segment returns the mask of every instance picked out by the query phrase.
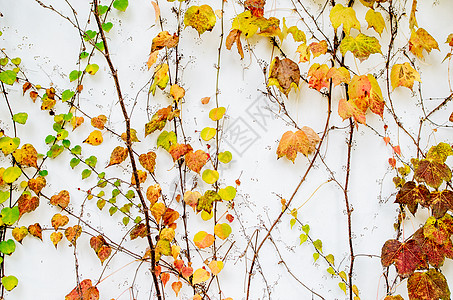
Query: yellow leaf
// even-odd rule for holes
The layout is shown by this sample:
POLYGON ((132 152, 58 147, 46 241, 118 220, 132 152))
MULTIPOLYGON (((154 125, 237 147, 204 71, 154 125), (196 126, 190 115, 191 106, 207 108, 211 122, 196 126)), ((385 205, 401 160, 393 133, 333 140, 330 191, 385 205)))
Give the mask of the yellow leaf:
POLYGON ((403 64, 397 64, 393 65, 390 77, 393 90, 397 87, 402 86, 406 87, 412 90, 415 81, 422 82, 419 74, 407 61, 403 64))
POLYGON ((197 284, 207 281, 210 277, 210 273, 206 270, 202 268, 198 268, 200 269, 195 270, 193 274, 192 282, 194 285, 197 284))
POLYGON ((94 131, 90 133, 90 134, 83 142, 83 143, 87 143, 94 146, 100 145, 103 141, 103 139, 102 132, 98 130, 94 130, 94 131))
POLYGON ((152 185, 148 187, 146 194, 147 199, 151 202, 150 207, 154 207, 153 206, 158 200, 161 194, 161 188, 159 184, 155 184, 157 185, 152 185))
POLYGON ((226 223, 222 223, 222 224, 219 223, 215 225, 214 230, 215 235, 224 240, 230 235, 232 230, 230 226, 226 223))
POLYGON ((308 45, 305 43, 301 44, 300 44, 297 49, 296 52, 298 52, 300 56, 299 59, 299 63, 303 62, 307 62, 310 61, 310 54, 311 56, 308 45))
POLYGON ((166 209, 166 207, 164 203, 162 203, 158 202, 160 203, 155 203, 151 208, 151 212, 157 223, 159 223, 160 220, 165 213, 166 209))
POLYGON ((170 35, 168 31, 161 31, 152 41, 151 54, 154 52, 164 48, 164 47, 171 48, 175 47, 178 43, 179 42, 179 38, 176 34, 170 35))
POLYGON ((212 8, 208 5, 202 5, 200 6, 193 6, 189 7, 184 16, 184 23, 185 27, 190 26, 197 30, 200 36, 206 31, 211 31, 216 23, 216 17, 212 8))
POLYGON ((367 13, 366 14, 365 18, 368 24, 368 28, 373 28, 380 36, 385 26, 385 22, 383 17, 381 13, 379 12, 374 11, 373 9, 369 9, 367 13))
POLYGON ((344 57, 347 51, 351 51, 355 57, 362 61, 368 58, 371 54, 378 53, 382 54, 380 45, 378 40, 374 37, 367 36, 363 34, 359 34, 356 38, 349 36, 345 37, 342 41, 340 45, 340 51, 344 57))
POLYGON ((333 27, 336 31, 340 25, 343 24, 343 30, 347 36, 350 34, 350 28, 354 28, 360 31, 360 24, 356 17, 355 11, 350 7, 345 7, 341 4, 336 4, 332 9, 330 13, 330 19, 333 27))
POLYGON ((336 86, 340 84, 340 83, 344 83, 348 84, 350 81, 350 73, 345 67, 341 67, 337 68, 333 67, 328 70, 326 77, 329 79, 332 79, 332 83, 336 86))
POLYGON ((110 161, 107 167, 114 165, 120 164, 121 163, 127 158, 128 154, 128 149, 120 146, 116 146, 118 147, 115 147, 110 156, 110 161))
POLYGON ((176 84, 173 84, 170 89, 170 94, 177 103, 181 98, 183 98, 185 94, 185 89, 176 84))
POLYGON ((155 51, 150 53, 147 63, 148 71, 157 60, 158 54, 158 50, 155 51))
POLYGON ((37 152, 33 145, 29 144, 24 144, 20 149, 16 149, 13 153, 13 155, 15 159, 20 165, 32 167, 37 167, 37 152))
POLYGON ((424 29, 420 27, 417 31, 413 30, 412 31, 411 36, 409 42, 409 50, 415 55, 420 58, 423 58, 423 50, 426 50, 429 54, 433 48, 439 50, 437 41, 424 29))
POLYGON ((221 270, 223 269, 224 265, 223 261, 218 261, 214 260, 210 262, 209 265, 208 265, 211 271, 213 276, 215 276, 220 273, 221 270))
POLYGON ((294 161, 297 155, 297 152, 307 155, 314 150, 313 145, 316 145, 320 140, 318 136, 312 129, 308 127, 304 127, 305 130, 299 130, 295 132, 289 131, 285 132, 280 140, 277 150, 277 154, 278 158, 285 156, 294 163, 294 161), (308 132, 311 138, 305 133, 308 132))
POLYGON ((214 236, 204 231, 201 231, 196 234, 195 235, 193 240, 195 244, 198 248, 202 249, 206 248, 210 246, 214 243, 214 236))
POLYGON ((319 42, 312 42, 308 47, 311 52, 315 58, 319 56, 327 53, 328 47, 327 42, 324 40, 323 40, 318 43, 319 42))
POLYGON ((165 63, 158 66, 157 67, 154 76, 153 82, 150 88, 150 91, 154 97, 156 89, 158 87, 162 90, 166 87, 169 80, 169 77, 168 72, 169 68, 167 64, 165 63))
MULTIPOLYGON (((147 178, 147 173, 145 171, 141 170, 137 170, 138 179, 140 184, 145 182, 147 178)), ((131 183, 132 185, 136 185, 135 175, 133 173, 131 176, 131 183)))

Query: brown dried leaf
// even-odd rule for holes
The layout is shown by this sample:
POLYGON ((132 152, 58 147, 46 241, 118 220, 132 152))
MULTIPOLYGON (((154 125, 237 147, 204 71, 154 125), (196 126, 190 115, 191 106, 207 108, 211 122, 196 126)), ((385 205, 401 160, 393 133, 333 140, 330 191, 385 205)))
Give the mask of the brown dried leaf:
POLYGON ((50 202, 52 205, 59 206, 63 209, 65 209, 68 205, 70 201, 70 196, 68 191, 64 190, 63 190, 58 193, 58 194, 51 197, 50 202))
POLYGON ((139 161, 143 168, 145 168, 148 172, 153 173, 154 173, 154 170, 156 162, 156 153, 152 151, 149 152, 145 154, 141 154, 139 157, 139 161))
POLYGON ((32 225, 29 225, 28 230, 29 233, 33 236, 39 238, 42 242, 42 229, 39 223, 36 223, 32 225))
POLYGON ((128 155, 128 149, 120 146, 116 146, 118 147, 115 147, 110 156, 110 161, 107 167, 118 164, 122 163, 127 157, 128 155))

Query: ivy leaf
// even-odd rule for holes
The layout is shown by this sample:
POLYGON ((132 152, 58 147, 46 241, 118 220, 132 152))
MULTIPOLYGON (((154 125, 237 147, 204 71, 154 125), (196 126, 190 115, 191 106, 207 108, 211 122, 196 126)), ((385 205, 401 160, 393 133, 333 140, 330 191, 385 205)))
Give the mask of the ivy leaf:
POLYGON ((77 225, 73 225, 75 226, 69 227, 65 230, 65 236, 69 242, 70 242, 74 245, 76 244, 76 240, 80 237, 82 230, 81 226, 77 225))
POLYGON ((8 239, 8 240, 0 242, 0 252, 6 255, 11 255, 15 250, 16 246, 14 240, 10 239, 8 239))
POLYGON ((105 124, 107 121, 107 117, 104 115, 100 115, 96 117, 93 117, 91 120, 91 125, 96 128, 102 130, 105 128, 105 124))
POLYGON ((409 50, 415 55, 421 59, 423 58, 423 50, 426 50, 429 54, 433 48, 439 50, 438 44, 436 40, 424 29, 422 28, 418 28, 416 32, 413 28, 412 31, 411 36, 409 40, 409 50))
POLYGON ((37 197, 31 197, 31 195, 27 193, 24 193, 19 197, 17 205, 19 210, 19 218, 25 213, 29 213, 35 210, 39 205, 39 198, 37 197))
POLYGON ((1 211, 1 220, 7 225, 12 225, 18 221, 20 216, 20 212, 18 207, 16 206, 12 207, 14 208, 4 207, 1 211))
POLYGON ((41 176, 37 176, 39 177, 29 179, 28 184, 28 186, 37 196, 41 191, 46 185, 46 181, 45 177, 41 176))
POLYGON ((423 233, 425 237, 434 242, 440 245, 446 244, 450 238, 453 232, 453 218, 449 214, 445 214, 444 217, 437 219, 433 216, 429 217, 426 221, 423 227, 423 233))
POLYGON ((216 23, 216 17, 212 8, 208 5, 202 5, 200 6, 193 6, 189 7, 184 16, 184 23, 185 27, 190 26, 197 30, 200 35, 207 31, 211 31, 216 23))
POLYGON ((365 20, 366 20, 368 24, 368 28, 373 28, 380 35, 382 34, 383 30, 385 27, 385 22, 383 17, 381 13, 373 10, 374 9, 369 9, 366 14, 365 16, 365 20))
POLYGON ((11 138, 5 136, 0 138, 0 148, 5 156, 13 152, 19 147, 20 143, 20 139, 16 137, 15 138, 11 138))
POLYGON ((50 202, 52 205, 59 206, 63 209, 65 209, 68 205, 70 201, 70 196, 68 191, 67 190, 63 190, 58 193, 58 194, 51 197, 50 202))
POLYGON ((173 161, 177 161, 180 158, 193 150, 190 144, 175 144, 170 147, 169 152, 173 159, 173 161))
POLYGON ((54 215, 51 220, 51 223, 55 230, 59 230, 57 229, 68 224, 69 220, 70 219, 66 216, 62 215, 58 213, 54 215))
POLYGON ((410 276, 408 280, 407 285, 408 292, 410 299, 439 299, 446 300, 450 299, 450 291, 448 287, 447 281, 443 274, 438 271, 434 269, 430 269, 426 272, 416 272, 410 276))
POLYGON ((29 233, 33 236, 40 239, 42 242, 42 229, 39 223, 34 223, 36 224, 29 225, 28 230, 29 233))
POLYGON ((192 283, 193 285, 198 284, 206 281, 210 279, 210 277, 211 277, 209 272, 203 268, 198 268, 200 269, 195 270, 193 274, 192 283))
POLYGON ((232 159, 232 155, 230 151, 223 151, 225 152, 220 152, 218 155, 218 160, 223 163, 225 164, 229 163, 232 159))
POLYGON ((403 64, 397 64, 393 65, 390 77, 393 90, 397 87, 402 86, 406 87, 412 90, 415 81, 422 82, 419 74, 407 61, 403 64))
MULTIPOLYGON (((219 194, 212 190, 209 190, 204 193, 204 195, 198 198, 198 202, 196 208, 197 212, 204 211, 210 214, 212 210, 213 204, 216 201, 221 201, 221 196, 220 198, 219 194)), ((190 203, 186 202, 186 203, 190 205, 190 203)))
POLYGON ((37 152, 33 145, 29 144, 24 144, 20 149, 16 149, 13 154, 13 155, 15 159, 20 165, 37 168, 37 152))
POLYGON ((154 173, 154 169, 156 164, 156 153, 152 151, 149 152, 145 154, 141 154, 139 157, 139 161, 143 168, 145 168, 148 172, 153 173, 154 173))
POLYGON ((269 75, 268 86, 276 85, 287 97, 292 87, 296 89, 299 87, 300 75, 300 71, 298 65, 293 61, 288 58, 281 60, 277 57, 275 57, 271 64, 270 69, 269 75))
POLYGON ((225 223, 219 223, 215 225, 214 230, 215 235, 224 240, 231 234, 232 230, 229 224, 225 223))
POLYGON ((229 33, 226 39, 226 47, 229 51, 232 47, 235 42, 237 47, 238 52, 242 60, 244 57, 244 52, 243 54, 242 44, 240 39, 242 32, 241 30, 237 29, 232 29, 229 33))
POLYGON ((441 164, 441 163, 435 161, 431 161, 427 159, 424 159, 419 161, 418 165, 415 171, 414 178, 419 182, 426 182, 429 186, 437 189, 442 183, 444 181, 450 181, 452 176, 451 170, 445 163, 441 164))
POLYGON ((103 139, 102 132, 98 130, 94 130, 94 131, 90 133, 88 137, 83 141, 83 143, 87 143, 91 145, 96 146, 100 145, 103 141, 103 139))
POLYGON ((52 242, 53 243, 55 248, 57 248, 57 244, 62 240, 63 236, 64 235, 60 232, 52 232, 50 236, 50 238, 52 242))
POLYGON ((4 286, 7 291, 10 291, 14 289, 18 284, 18 280, 15 276, 9 275, 11 276, 6 276, 2 277, 1 281, 3 286, 4 286))
POLYGON ((426 159, 433 162, 437 162, 441 164, 445 163, 445 162, 448 157, 448 156, 453 155, 453 150, 451 146, 449 144, 440 142, 438 145, 431 147, 426 156, 426 159))
POLYGON ((217 108, 213 108, 209 113, 209 118, 214 121, 218 121, 219 120, 223 117, 226 111, 226 108, 224 107, 215 107, 217 108))
POLYGON ((251 14, 256 17, 263 17, 264 13, 264 10, 265 0, 246 0, 244 3, 244 7, 249 10, 250 10, 251 14))
POLYGON ((326 79, 332 79, 332 83, 336 86, 340 84, 340 83, 344 83, 348 84, 350 81, 351 77, 350 76, 350 72, 344 67, 335 68, 337 67, 331 67, 327 73, 326 75, 326 79))
POLYGON ((133 240, 139 237, 143 238, 147 236, 146 224, 141 223, 139 224, 138 224, 131 230, 130 235, 131 240, 133 240))
POLYGON ((407 277, 420 267, 428 267, 422 250, 419 244, 414 240, 410 240, 404 243, 402 243, 397 240, 392 239, 387 241, 382 248, 381 257, 381 262, 384 267, 388 267, 389 265, 394 264, 399 275, 403 277, 407 277))
POLYGON ((154 78, 151 86, 150 87, 150 91, 154 97, 156 89, 158 87, 162 90, 166 87, 169 80, 169 77, 168 72, 169 68, 167 64, 165 63, 156 67, 156 70, 154 74, 154 78))
POLYGON ((219 175, 218 171, 214 170, 207 169, 202 173, 202 177, 203 181, 204 181, 209 184, 213 184, 219 179, 219 175))
POLYGON ((152 43, 151 52, 157 51, 164 48, 164 47, 171 48, 175 47, 178 43, 179 41, 179 37, 178 37, 175 32, 172 36, 168 31, 161 31, 154 39, 153 37, 152 43))
POLYGON ((453 210, 453 192, 448 190, 444 190, 442 191, 435 191, 431 192, 431 197, 430 206, 432 209, 433 216, 437 219, 442 218, 448 210, 453 210))
POLYGON ((176 136, 176 135, 173 131, 167 132, 168 131, 164 131, 158 136, 157 141, 157 146, 160 147, 164 148, 165 150, 169 151, 170 147, 175 144, 177 143, 176 136))
POLYGON ((9 85, 13 85, 16 80, 17 75, 16 72, 15 72, 11 70, 5 70, 7 71, 0 72, 0 81, 4 83, 9 85))
POLYGON ((185 162, 188 168, 193 171, 197 173, 199 173, 202 168, 207 162, 209 157, 207 153, 206 153, 202 150, 198 150, 194 152, 192 151, 188 152, 185 156, 185 162))
POLYGON ((90 64, 86 66, 85 70, 88 74, 93 75, 95 75, 99 69, 99 66, 96 64, 90 64))
POLYGON ((396 197, 395 203, 406 205, 411 213, 415 215, 419 203, 423 206, 428 206, 430 202, 430 193, 428 189, 427 189, 425 185, 418 185, 413 181, 407 181, 399 191, 396 197))
POLYGON ((209 267, 211 271, 213 276, 214 276, 218 275, 223 268, 224 266, 224 262, 220 260, 214 260, 210 262, 208 266, 209 267))
POLYGON ((323 55, 327 53, 328 47, 327 42, 324 40, 323 40, 318 43, 319 42, 312 42, 308 47, 308 48, 311 52, 312 53, 314 58, 319 57, 317 56, 323 55))
POLYGON ((380 45, 378 40, 374 37, 367 36, 363 34, 359 34, 356 38, 349 36, 345 37, 342 41, 340 45, 340 51, 344 57, 347 51, 351 51, 355 57, 362 61, 366 60, 371 54, 380 53, 382 54, 380 45))
POLYGON ((108 165, 106 166, 108 167, 110 166, 119 164, 123 162, 127 158, 128 154, 128 149, 124 147, 118 146, 116 147, 115 147, 110 156, 110 160, 108 165))
POLYGON ((315 89, 319 91, 324 88, 328 88, 329 86, 329 80, 327 76, 327 75, 329 71, 329 67, 325 64, 321 65, 317 63, 314 63, 310 68, 307 75, 310 77, 309 80, 309 87, 315 89))
POLYGON ((128 0, 115 0, 113 3, 113 7, 118 10, 124 12, 125 12, 128 6, 128 0))
POLYGON ((237 190, 232 186, 228 186, 226 187, 221 189, 220 188, 218 193, 222 200, 229 201, 233 200, 235 198, 237 190))
POLYGON ((351 27, 360 31, 360 24, 356 17, 355 11, 350 7, 345 7, 340 4, 336 4, 332 9, 330 13, 330 18, 332 25, 336 31, 341 24, 343 24, 343 30, 347 36, 349 36, 351 27))
POLYGON ((298 151, 306 156, 315 150, 316 145, 320 140, 319 136, 310 128, 305 126, 302 129, 295 132, 289 131, 285 132, 280 140, 277 150, 277 154, 278 158, 285 156, 294 163, 298 151))
POLYGON ((82 71, 80 71, 74 70, 70 72, 69 77, 70 82, 72 82, 76 80, 82 75, 82 71))
POLYGON ((26 122, 28 118, 28 114, 26 113, 17 113, 13 115, 13 121, 20 124, 24 125, 26 122))
POLYGON ((99 292, 96 286, 93 286, 91 281, 90 279, 86 279, 82 281, 81 281, 79 285, 74 288, 70 293, 65 296, 65 300, 79 300, 83 299, 92 300, 99 300, 99 292))
POLYGON ((27 227, 23 226, 19 227, 15 227, 12 231, 12 235, 14 239, 20 243, 22 243, 22 240, 28 235, 28 231, 27 227))
POLYGON ((105 32, 109 32, 113 27, 113 24, 111 22, 107 22, 102 24, 102 28, 105 32))
POLYGON ((443 244, 439 244, 434 241, 430 239, 425 237, 423 228, 419 228, 414 234, 412 238, 418 242, 421 246, 423 252, 426 256, 428 263, 433 266, 437 268, 441 267, 446 257, 452 259, 453 257, 453 245, 451 239, 446 239, 443 244))
POLYGON ((10 184, 14 182, 21 176, 22 172, 22 171, 19 167, 15 166, 11 166, 13 167, 9 167, 3 172, 2 179, 4 182, 10 184))
POLYGON ((195 244, 199 249, 203 249, 209 247, 214 243, 214 239, 215 239, 213 235, 209 234, 205 231, 201 231, 194 235, 194 237, 193 240, 195 244))
POLYGON ((206 127, 200 132, 200 136, 204 141, 208 141, 210 140, 215 136, 217 131, 216 130, 215 128, 207 127, 206 127))

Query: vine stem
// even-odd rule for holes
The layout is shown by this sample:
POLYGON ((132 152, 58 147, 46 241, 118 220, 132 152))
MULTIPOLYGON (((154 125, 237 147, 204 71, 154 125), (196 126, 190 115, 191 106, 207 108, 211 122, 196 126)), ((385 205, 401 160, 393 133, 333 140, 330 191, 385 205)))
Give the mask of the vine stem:
POLYGON ((147 232, 147 240, 150 248, 151 266, 151 271, 156 292, 157 298, 158 300, 162 300, 162 297, 158 279, 155 270, 156 262, 154 245, 150 234, 151 232, 149 212, 147 204, 141 191, 137 168, 132 145, 130 130, 130 119, 127 113, 121 90, 117 71, 114 66, 109 53, 108 43, 102 28, 102 23, 99 16, 98 5, 99 7, 98 0, 94 0, 94 15, 104 46, 104 56, 108 64, 113 77, 119 102, 126 125, 126 144, 131 162, 131 164, 136 185, 135 188, 142 204, 145 217, 145 224, 147 232))
POLYGON ((348 273, 349 283, 350 289, 349 287, 349 292, 350 300, 354 299, 353 298, 353 288, 352 290, 353 283, 353 279, 352 274, 353 276, 354 258, 355 260, 352 238, 352 212, 353 210, 350 205, 349 201, 348 192, 348 188, 350 176, 351 155, 352 149, 352 145, 354 129, 354 124, 353 120, 349 117, 349 123, 350 129, 348 143, 347 142, 348 149, 347 158, 346 175, 344 189, 344 195, 347 214, 348 231, 348 235, 350 255, 350 268, 348 273))
POLYGON ((254 252, 254 254, 248 274, 247 289, 246 296, 246 300, 248 300, 250 296, 251 279, 254 267, 260 250, 266 241, 270 236, 272 231, 281 219, 284 214, 294 199, 296 194, 304 181, 313 167, 316 160, 320 152, 322 144, 328 132, 330 120, 331 112, 331 89, 329 89, 328 100, 328 114, 326 120, 325 126, 322 137, 314 155, 307 169, 292 194, 285 207, 277 217, 267 232, 265 237, 263 238, 258 246, 254 252))

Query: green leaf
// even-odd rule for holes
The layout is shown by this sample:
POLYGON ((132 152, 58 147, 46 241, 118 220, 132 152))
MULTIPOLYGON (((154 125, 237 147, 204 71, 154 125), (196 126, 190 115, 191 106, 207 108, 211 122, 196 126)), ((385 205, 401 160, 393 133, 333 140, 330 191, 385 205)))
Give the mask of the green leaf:
POLYGON ((328 254, 326 257, 326 260, 332 265, 334 265, 334 256, 332 254, 328 254))
POLYGON ((89 166, 93 168, 95 168, 95 167, 97 163, 97 157, 93 156, 91 156, 85 160, 85 163, 89 166))
POLYGON ((3 222, 7 225, 12 225, 16 222, 18 221, 20 214, 18 206, 16 206, 12 208, 6 207, 1 210, 1 217, 3 222))
POLYGON ((130 219, 129 217, 123 217, 122 222, 126 227, 128 223, 129 223, 130 219))
POLYGON ((110 216, 111 216, 116 213, 118 209, 116 208, 118 207, 112 206, 109 208, 109 212, 110 216))
POLYGON ((319 240, 315 240, 313 243, 314 247, 320 252, 322 253, 322 241, 318 239, 319 240))
POLYGON ((230 162, 232 159, 232 153, 229 151, 223 151, 225 152, 221 152, 218 154, 218 158, 220 162, 225 163, 225 164, 230 162))
POLYGON ((102 210, 106 203, 106 200, 101 198, 101 200, 100 198, 97 202, 97 207, 101 210, 102 210))
POLYGON ((0 189, 0 204, 3 203, 10 198, 10 192, 8 191, 1 191, 0 189))
POLYGON ((236 195, 236 189, 232 186, 227 186, 226 188, 220 189, 218 193, 222 199, 228 201, 233 200, 236 195))
POLYGON ((80 145, 76 145, 75 147, 71 149, 71 153, 75 155, 80 155, 81 153, 82 148, 81 147, 80 145))
POLYGON ((13 71, 11 70, 7 70, 0 73, 0 81, 6 84, 11 85, 16 81, 17 74, 13 71))
POLYGON ((121 192, 117 189, 113 189, 115 190, 112 190, 112 197, 115 197, 119 195, 120 193, 121 192))
POLYGON ((10 275, 12 276, 4 276, 1 280, 2 284, 8 292, 12 290, 16 287, 18 283, 18 279, 14 276, 10 275))
POLYGON ((19 147, 20 143, 20 139, 16 137, 15 138, 5 137, 1 137, 0 140, 0 148, 4 154, 5 155, 7 155, 13 152, 19 147))
POLYGON ((203 140, 208 141, 213 138, 216 134, 216 130, 215 128, 207 127, 201 131, 200 135, 203 140))
POLYGON ((96 31, 88 30, 85 32, 84 39, 86 41, 87 41, 94 38, 95 37, 97 33, 96 31))
POLYGON ((219 178, 219 173, 215 170, 213 170, 207 169, 203 171, 202 176, 203 181, 204 181, 209 184, 214 184, 219 178))
POLYGON ((104 48, 104 44, 102 41, 97 43, 96 42, 95 46, 98 50, 102 52, 103 50, 104 52, 105 46, 104 48))
POLYGON ((69 77, 70 82, 72 82, 76 80, 82 75, 82 71, 80 71, 74 70, 70 72, 69 77))
POLYGON ((98 8, 99 15, 102 15, 106 13, 108 9, 108 6, 103 5, 99 5, 98 8))
MULTIPOLYGON (((63 140, 67 138, 69 134, 68 131, 63 129, 64 130, 59 131, 57 135, 57 140, 63 140)), ((67 142, 69 142, 68 140, 67 142)))
POLYGON ((95 75, 98 70, 99 70, 99 66, 96 64, 91 64, 87 65, 87 66, 85 70, 88 74, 93 75, 95 75))
POLYGON ((64 148, 63 146, 55 144, 56 145, 52 145, 51 149, 48 151, 46 155, 51 158, 55 158, 61 154, 63 152, 64 148))
POLYGON ((16 166, 11 166, 13 167, 8 167, 4 172, 2 178, 5 183, 10 183, 8 184, 15 182, 21 175, 22 174, 22 170, 20 168, 16 166))
POLYGON ((14 240, 10 239, 6 240, 8 241, 4 241, 0 242, 0 252, 6 255, 11 255, 15 250, 16 246, 14 240))
POLYGON ((87 178, 91 175, 92 171, 89 169, 84 169, 82 172, 82 179, 86 179, 87 178))
POLYGON ((5 66, 9 61, 10 60, 6 57, 0 59, 0 64, 1 66, 5 66))
POLYGON ((347 293, 346 290, 346 284, 343 282, 339 282, 339 284, 338 284, 341 290, 343 290, 345 294, 347 293))
POLYGON ((43 176, 47 176, 48 175, 48 171, 46 170, 41 170, 39 173, 39 175, 43 176))
POLYGON ((69 114, 64 114, 63 116, 63 120, 67 122, 68 121, 69 121, 73 118, 73 114, 71 113, 67 113, 69 114))
POLYGON ((332 267, 328 267, 327 270, 328 273, 334 276, 335 274, 335 272, 333 268, 332 267))
POLYGON ((17 113, 13 115, 13 121, 23 125, 25 124, 28 118, 28 114, 26 113, 17 113))
POLYGON ((63 92, 61 96, 63 103, 64 102, 65 102, 71 99, 75 94, 76 93, 70 90, 66 90, 64 91, 63 92))
POLYGON ((132 190, 128 190, 125 196, 128 200, 129 198, 129 200, 134 198, 135 196, 135 192, 132 190))
POLYGON ((128 6, 128 0, 115 0, 113 3, 113 7, 118 10, 123 12, 126 11, 126 10, 128 6))
POLYGON ((305 233, 306 234, 308 235, 310 228, 311 227, 307 224, 303 226, 302 225, 302 229, 305 233))
POLYGON ((11 62, 17 66, 18 65, 21 63, 21 58, 17 57, 12 59, 11 58, 11 62))
POLYGON ((112 29, 113 25, 111 22, 107 22, 107 23, 102 24, 102 29, 107 32, 108 32, 112 29))
POLYGON ((49 144, 53 143, 56 139, 56 137, 52 135, 48 135, 45 139, 45 143, 48 144, 49 144))
POLYGON ((172 130, 171 132, 163 131, 159 136, 157 139, 157 146, 160 147, 164 148, 165 150, 169 151, 170 147, 175 144, 177 143, 176 135, 172 130))
POLYGON ((80 159, 76 158, 72 158, 70 162, 70 165, 73 170, 80 162, 80 159))
POLYGON ((71 144, 69 140, 65 139, 62 141, 62 143, 64 147, 69 149, 69 148, 71 144))
POLYGON ((313 253, 313 257, 315 262, 319 259, 320 255, 318 252, 314 252, 316 253, 313 253))
POLYGON ((304 244, 303 243, 307 241, 308 237, 306 234, 302 234, 298 237, 300 238, 300 245, 304 244))
POLYGON ((295 220, 294 218, 290 220, 290 224, 291 228, 291 230, 296 223, 296 218, 295 220))
POLYGON ((88 57, 89 55, 89 53, 84 51, 82 52, 81 52, 79 57, 81 58, 79 59, 83 59, 88 57))
POLYGON ((138 224, 139 223, 143 220, 142 219, 140 216, 138 216, 134 219, 134 223, 138 224))

